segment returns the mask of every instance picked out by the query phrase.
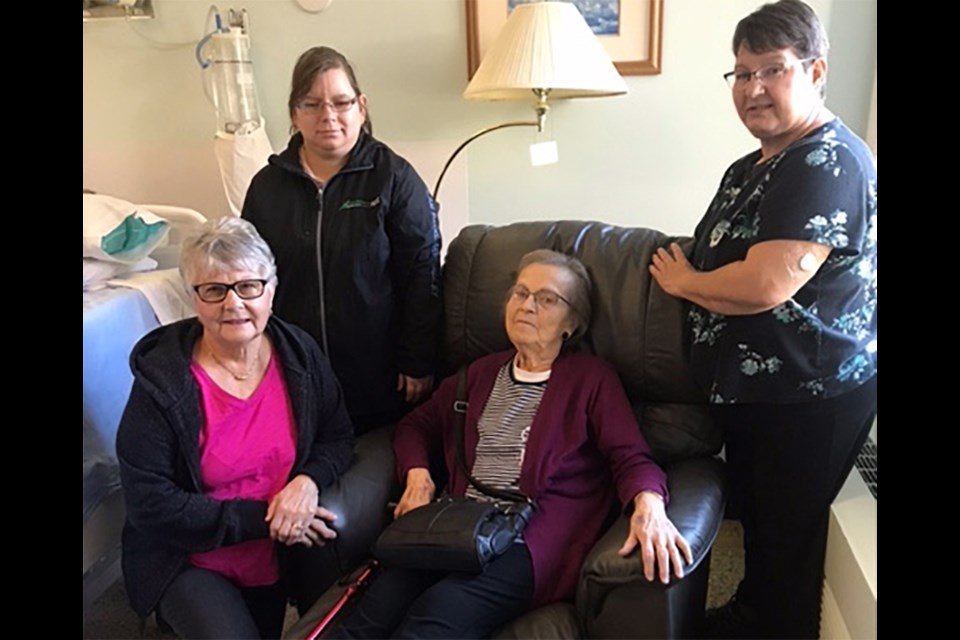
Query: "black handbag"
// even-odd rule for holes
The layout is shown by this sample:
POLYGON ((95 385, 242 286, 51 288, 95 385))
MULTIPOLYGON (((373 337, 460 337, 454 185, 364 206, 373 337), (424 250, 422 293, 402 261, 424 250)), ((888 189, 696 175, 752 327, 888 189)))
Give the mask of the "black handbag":
POLYGON ((535 512, 535 505, 531 499, 520 492, 492 488, 476 480, 468 471, 465 463, 463 433, 465 428, 466 400, 466 367, 458 373, 457 400, 454 405, 458 465, 473 486, 486 495, 501 502, 491 502, 447 496, 408 512, 389 525, 382 533, 374 545, 373 554, 383 565, 413 569, 473 573, 480 573, 489 563, 509 549, 515 542, 535 512))

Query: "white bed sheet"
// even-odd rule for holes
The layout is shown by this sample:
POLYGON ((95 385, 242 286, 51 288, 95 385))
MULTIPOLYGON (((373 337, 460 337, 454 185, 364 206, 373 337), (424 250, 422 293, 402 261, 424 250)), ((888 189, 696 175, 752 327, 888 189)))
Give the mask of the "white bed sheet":
POLYGON ((141 292, 148 301, 162 326, 184 318, 196 315, 194 311, 192 302, 187 293, 178 270, 174 269, 161 269, 163 270, 133 274, 125 278, 107 281, 112 286, 130 288, 141 292))

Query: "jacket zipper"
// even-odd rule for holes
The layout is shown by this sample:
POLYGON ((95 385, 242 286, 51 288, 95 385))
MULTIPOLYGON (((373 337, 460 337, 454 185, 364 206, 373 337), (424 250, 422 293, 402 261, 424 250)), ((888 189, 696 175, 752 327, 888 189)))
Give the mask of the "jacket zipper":
POLYGON ((326 325, 325 308, 325 292, 324 273, 322 263, 322 231, 323 209, 323 188, 318 186, 317 191, 318 213, 316 239, 316 247, 318 278, 319 303, 321 346, 325 355, 329 359, 331 355, 329 350, 326 325))
MULTIPOLYGON (((299 165, 294 171, 312 182, 317 189, 318 217, 317 221, 316 246, 319 300, 321 348, 328 359, 331 358, 328 341, 327 333, 325 307, 325 291, 324 274, 322 263, 322 236, 323 202, 324 187, 319 186, 299 165)), ((330 178, 325 185, 326 186, 341 173, 368 170, 373 168, 373 164, 367 164, 342 171, 330 178)))

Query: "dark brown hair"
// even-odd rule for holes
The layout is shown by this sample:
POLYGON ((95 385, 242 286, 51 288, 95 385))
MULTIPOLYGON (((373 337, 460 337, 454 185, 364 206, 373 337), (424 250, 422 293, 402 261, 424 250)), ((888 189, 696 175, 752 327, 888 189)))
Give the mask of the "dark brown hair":
POLYGON ((828 39, 822 24, 813 9, 800 0, 782 0, 778 2, 765 4, 739 22, 735 30, 732 43, 733 52, 736 56, 742 44, 755 55, 783 49, 791 49, 800 59, 813 58, 826 58, 829 47, 828 39))
MULTIPOLYGON (((342 69, 346 74, 351 86, 357 97, 362 95, 355 73, 351 65, 344 55, 330 47, 321 46, 309 49, 300 56, 293 70, 290 93, 288 103, 289 113, 292 118, 299 102, 307 96, 317 76, 327 71, 335 69, 342 69)), ((367 109, 365 120, 362 128, 368 134, 372 134, 372 123, 367 109)))

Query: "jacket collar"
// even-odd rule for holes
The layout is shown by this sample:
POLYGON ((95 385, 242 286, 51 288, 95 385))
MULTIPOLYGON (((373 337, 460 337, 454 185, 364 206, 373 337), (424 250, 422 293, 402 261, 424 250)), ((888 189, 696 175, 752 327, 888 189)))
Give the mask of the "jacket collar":
MULTIPOLYGON (((194 348, 202 333, 202 327, 195 317, 153 330, 136 345, 130 359, 131 368, 134 375, 160 406, 169 407, 196 392, 197 387, 190 368, 194 348)), ((286 374, 306 375, 309 357, 302 344, 292 333, 291 327, 275 317, 270 317, 265 331, 273 346, 274 353, 286 374)))
MULTIPOLYGON (((337 175, 350 172, 370 170, 374 169, 374 154, 378 142, 371 136, 361 129, 357 143, 351 151, 346 163, 337 175)), ((303 145, 303 135, 298 131, 291 138, 286 148, 281 153, 273 155, 269 158, 268 162, 273 165, 295 174, 308 177, 300 164, 300 150, 303 145)))

